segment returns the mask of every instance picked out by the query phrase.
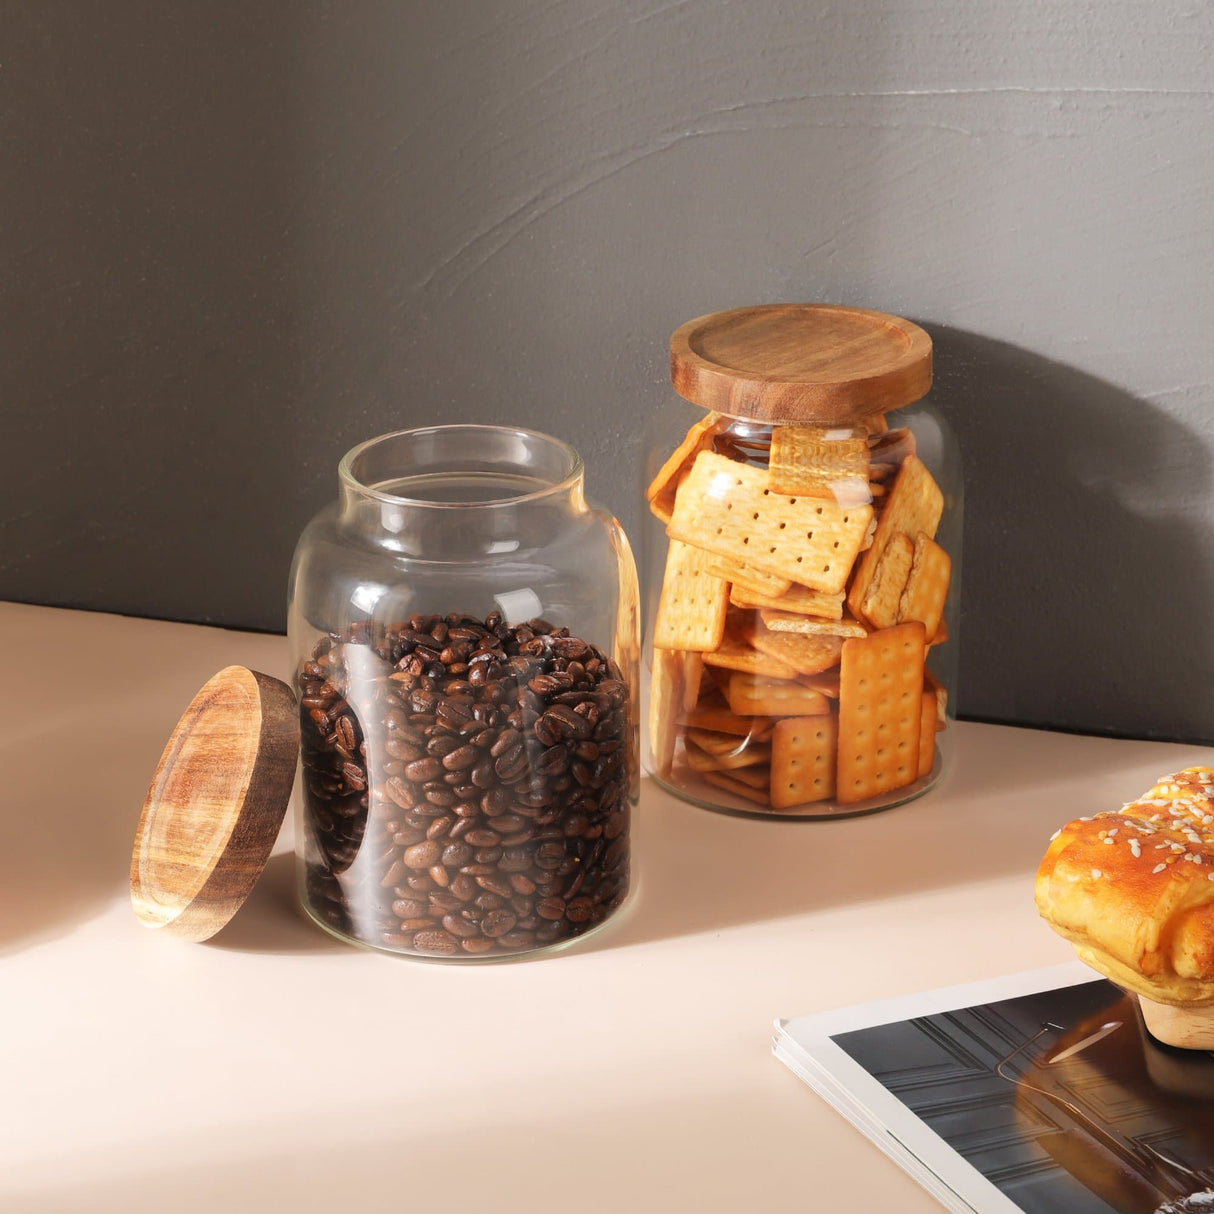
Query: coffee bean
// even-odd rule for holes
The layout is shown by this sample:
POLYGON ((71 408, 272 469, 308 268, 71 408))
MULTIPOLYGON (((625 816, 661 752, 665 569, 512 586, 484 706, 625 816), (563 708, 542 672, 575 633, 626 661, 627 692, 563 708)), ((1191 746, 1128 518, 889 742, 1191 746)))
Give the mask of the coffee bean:
POLYGON ((520 949, 528 947, 533 941, 534 937, 532 931, 522 930, 517 927, 504 933, 497 938, 496 942, 499 947, 510 949, 520 949))
POLYGON ((634 769, 626 686, 610 659, 592 645, 540 619, 508 627, 496 613, 481 622, 470 616, 413 614, 404 624, 359 623, 321 638, 299 671, 305 823, 319 855, 307 869, 307 896, 318 918, 386 947, 438 956, 516 951, 576 936, 606 917, 627 891, 629 782, 634 769), (365 866, 357 883, 339 884, 334 877, 358 857, 365 866))
POLYGON ((565 849, 562 843, 548 842, 540 845, 536 851, 534 863, 538 868, 546 870, 554 870, 560 867, 565 859, 565 849))
POLYGON ((473 878, 481 889, 495 894, 501 897, 509 898, 514 891, 509 882, 500 876, 492 875, 483 875, 473 878))
POLYGON ((469 938, 479 935, 480 931, 479 927, 461 918, 455 914, 448 914, 442 918, 442 927, 452 934, 465 938, 469 938))
POLYGON ((437 778, 443 770, 441 763, 433 757, 428 757, 411 762, 406 765, 404 772, 406 778, 415 783, 423 783, 437 778))
POLYGON ((449 771, 463 771, 473 767, 479 762, 481 752, 474 745, 464 745, 447 753, 442 760, 444 767, 449 771))
POLYGON ((528 755, 522 743, 515 745, 502 753, 495 761, 494 770, 499 779, 508 784, 517 780, 526 774, 530 766, 528 755))
POLYGON ((462 865, 470 863, 473 855, 473 848, 463 841, 449 844, 441 852, 441 862, 450 867, 458 868, 462 865))
POLYGON ((471 954, 485 954, 491 952, 495 946, 494 940, 475 937, 461 940, 461 946, 464 951, 471 954))
POLYGON ((460 902, 468 902, 475 897, 479 889, 472 876, 461 873, 452 879, 449 887, 450 893, 456 897, 460 902))
POLYGON ((506 873, 519 873, 524 872, 531 867, 532 855, 528 848, 517 846, 509 846, 504 849, 498 864, 499 869, 506 873))
POLYGON ((437 842, 430 840, 408 847, 404 853, 404 862, 409 868, 417 870, 427 869, 439 862, 442 850, 437 842))
POLYGON ((444 956, 454 955, 459 949, 459 940, 447 931, 439 929, 430 929, 416 932, 412 938, 412 946, 414 950, 423 953, 444 956))
POLYGON ((504 935, 516 926, 517 916, 510 911, 503 909, 498 909, 487 912, 481 923, 481 930, 483 935, 491 939, 504 935))
POLYGON ((468 842, 475 847, 490 847, 495 846, 499 843, 501 838, 499 834, 492 830, 480 828, 468 831, 465 836, 468 842))

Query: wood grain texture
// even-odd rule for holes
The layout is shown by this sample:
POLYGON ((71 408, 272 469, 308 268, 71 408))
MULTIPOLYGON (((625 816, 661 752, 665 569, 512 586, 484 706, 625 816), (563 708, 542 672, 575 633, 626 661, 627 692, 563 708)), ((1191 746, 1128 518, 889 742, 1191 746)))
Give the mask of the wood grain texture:
POLYGON ((162 755, 144 803, 132 853, 130 879, 132 905, 140 922, 191 941, 209 939, 232 918, 259 879, 282 822, 295 774, 299 735, 295 696, 285 683, 241 666, 229 666, 213 676, 196 695, 177 724, 162 755))
POLYGON ((1184 1008, 1160 1003, 1140 997, 1139 1001, 1145 1024, 1152 1036, 1165 1044, 1180 1048, 1209 1051, 1214 1049, 1214 1007, 1198 1008, 1184 1008))
POLYGON ((705 315, 681 325, 670 338, 671 377, 676 392, 697 404, 728 416, 784 423, 810 422, 844 425, 918 401, 930 389, 932 377, 932 342, 925 330, 899 317, 869 309, 823 304, 761 304, 705 315))

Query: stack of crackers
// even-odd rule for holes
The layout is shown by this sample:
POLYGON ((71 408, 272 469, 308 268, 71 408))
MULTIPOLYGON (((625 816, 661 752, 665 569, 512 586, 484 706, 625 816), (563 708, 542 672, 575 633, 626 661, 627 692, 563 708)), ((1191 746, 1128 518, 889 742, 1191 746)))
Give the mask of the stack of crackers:
POLYGON ((951 577, 951 557, 934 541, 944 506, 943 494, 917 453, 910 430, 890 430, 883 418, 858 427, 774 426, 766 453, 732 441, 729 419, 711 413, 691 428, 648 488, 649 507, 666 525, 669 545, 655 627, 650 709, 650 745, 657 775, 692 790, 698 780, 772 811, 785 812, 824 801, 855 806, 930 777, 936 757, 935 734, 945 723, 946 691, 924 666, 928 649, 946 639, 943 614, 951 577))

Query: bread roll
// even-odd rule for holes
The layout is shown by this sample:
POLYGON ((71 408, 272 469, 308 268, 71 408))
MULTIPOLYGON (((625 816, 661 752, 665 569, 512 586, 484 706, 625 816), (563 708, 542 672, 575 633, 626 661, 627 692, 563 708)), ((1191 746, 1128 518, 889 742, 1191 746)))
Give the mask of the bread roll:
POLYGON ((1069 822, 1054 838, 1040 866, 1035 884, 1038 911, 1057 932, 1073 942, 1081 959, 1119 985, 1156 1002, 1186 1008, 1214 1006, 1214 769, 1196 766, 1160 780, 1145 796, 1119 810, 1069 822))

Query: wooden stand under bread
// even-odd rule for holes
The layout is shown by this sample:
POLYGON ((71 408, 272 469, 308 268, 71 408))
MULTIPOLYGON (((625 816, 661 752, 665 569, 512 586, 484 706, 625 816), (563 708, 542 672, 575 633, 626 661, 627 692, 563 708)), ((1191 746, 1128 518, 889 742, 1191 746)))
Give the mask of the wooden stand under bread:
POLYGON ((887 420, 886 413, 919 400, 931 384, 931 341, 920 327, 883 313, 824 305, 775 305, 713 314, 681 326, 671 340, 672 378, 677 392, 707 410, 672 451, 663 451, 646 499, 666 534, 664 568, 653 633, 650 731, 652 770, 666 784, 700 802, 744 811, 813 816, 861 812, 900 802, 930 786, 940 771, 937 732, 946 725, 947 687, 926 665, 943 641, 953 561, 937 538, 947 499, 909 430, 887 420))
POLYGON ((1040 866, 1036 882, 1037 909, 1055 931, 1073 943, 1080 959, 1121 987, 1138 994, 1147 1029, 1163 1043, 1183 1048, 1214 1049, 1214 769, 1197 766, 1163 778, 1142 797, 1118 810, 1072 820, 1055 835, 1040 866))

